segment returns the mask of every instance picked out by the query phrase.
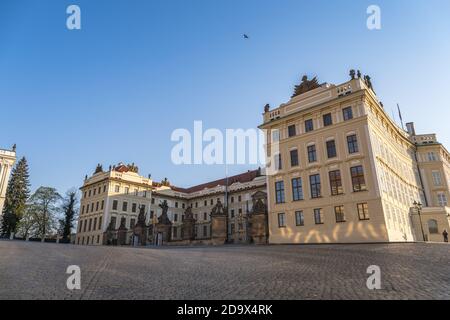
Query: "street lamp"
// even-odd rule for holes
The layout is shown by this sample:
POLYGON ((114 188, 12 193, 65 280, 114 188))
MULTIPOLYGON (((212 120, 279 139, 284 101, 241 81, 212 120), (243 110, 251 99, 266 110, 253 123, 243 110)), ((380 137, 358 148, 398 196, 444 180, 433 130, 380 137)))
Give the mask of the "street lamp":
POLYGON ((423 228, 423 226, 421 216, 422 204, 420 202, 414 201, 413 206, 414 204, 414 207, 417 211, 418 212, 419 220, 421 228, 422 236, 423 236, 423 240, 424 242, 426 241, 425 234, 423 228))

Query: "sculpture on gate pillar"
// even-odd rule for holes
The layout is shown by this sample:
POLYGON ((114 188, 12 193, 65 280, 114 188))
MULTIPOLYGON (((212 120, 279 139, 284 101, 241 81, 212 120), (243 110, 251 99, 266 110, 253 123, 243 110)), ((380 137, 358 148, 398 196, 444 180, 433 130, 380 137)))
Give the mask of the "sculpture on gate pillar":
POLYGON ((216 204, 213 208, 211 212, 211 241, 213 245, 219 245, 224 244, 227 240, 228 236, 227 235, 227 226, 228 222, 227 215, 228 210, 223 205, 219 199, 216 204))
POLYGON ((189 205, 185 211, 182 229, 183 239, 184 240, 195 240, 195 225, 196 221, 193 214, 192 209, 189 205))
POLYGON ((118 242, 119 245, 124 245, 126 244, 127 234, 128 230, 125 225, 126 223, 126 218, 121 218, 121 223, 119 228, 117 232, 118 242))
POLYGON ((116 245, 117 243, 117 231, 115 228, 115 223, 111 218, 111 220, 103 236, 103 244, 106 245, 116 245))
POLYGON ((168 204, 166 200, 165 200, 158 206, 162 209, 162 213, 158 219, 158 222, 156 226, 156 235, 162 237, 161 239, 163 243, 167 243, 167 242, 171 241, 172 222, 170 220, 168 216, 168 204))
POLYGON ((144 246, 147 244, 147 240, 148 228, 146 224, 146 221, 145 206, 140 206, 139 209, 138 221, 137 222, 133 229, 133 235, 135 236, 135 240, 137 237, 137 244, 144 246))
POLYGON ((251 211, 249 215, 249 231, 250 241, 255 244, 266 244, 268 241, 269 232, 268 229, 268 212, 266 203, 267 199, 267 194, 261 191, 257 191, 252 197, 253 206, 251 211))

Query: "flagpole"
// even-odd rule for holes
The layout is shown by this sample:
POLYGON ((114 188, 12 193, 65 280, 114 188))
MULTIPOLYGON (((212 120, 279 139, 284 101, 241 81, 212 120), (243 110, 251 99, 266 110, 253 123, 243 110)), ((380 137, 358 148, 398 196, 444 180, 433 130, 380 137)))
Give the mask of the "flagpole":
POLYGON ((401 123, 402 128, 404 131, 404 128, 402 116, 399 104, 397 102, 397 105, 399 116, 401 123))

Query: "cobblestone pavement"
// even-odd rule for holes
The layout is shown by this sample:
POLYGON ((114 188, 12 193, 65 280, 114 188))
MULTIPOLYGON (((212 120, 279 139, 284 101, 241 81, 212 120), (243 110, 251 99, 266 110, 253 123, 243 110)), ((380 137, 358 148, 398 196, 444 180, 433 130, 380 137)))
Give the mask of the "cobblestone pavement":
POLYGON ((92 247, 11 241, 0 241, 0 299, 202 299, 426 299, 450 299, 450 246, 443 244, 400 244, 297 246, 244 246, 157 248, 92 247), (366 288, 367 268, 371 265, 378 265, 381 269, 382 290, 371 291, 366 288), (69 291, 66 287, 68 265, 79 265, 82 273, 81 290, 69 291))

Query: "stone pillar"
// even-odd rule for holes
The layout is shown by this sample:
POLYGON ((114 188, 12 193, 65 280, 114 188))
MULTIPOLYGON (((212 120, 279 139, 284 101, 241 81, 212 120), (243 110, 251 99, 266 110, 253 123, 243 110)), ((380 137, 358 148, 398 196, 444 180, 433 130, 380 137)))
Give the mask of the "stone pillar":
POLYGON ((226 243, 227 237, 227 216, 222 214, 220 215, 213 215, 212 213, 211 218, 211 241, 213 245, 222 245, 226 243))
POLYGON ((127 234, 128 230, 125 225, 126 221, 125 217, 121 219, 121 224, 117 232, 118 244, 119 245, 126 245, 127 234))

